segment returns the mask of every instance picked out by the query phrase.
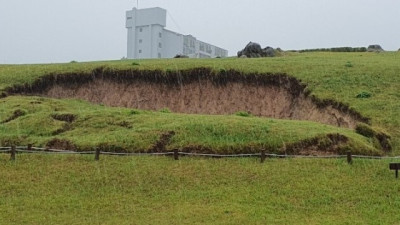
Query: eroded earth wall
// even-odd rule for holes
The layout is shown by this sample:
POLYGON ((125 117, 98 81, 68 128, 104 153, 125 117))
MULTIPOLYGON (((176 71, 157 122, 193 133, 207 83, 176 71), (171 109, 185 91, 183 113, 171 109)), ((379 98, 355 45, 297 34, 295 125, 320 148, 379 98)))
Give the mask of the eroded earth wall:
POLYGON ((341 127, 354 128, 358 121, 353 114, 339 110, 332 105, 319 106, 302 91, 292 91, 293 85, 280 82, 256 82, 228 81, 221 83, 216 83, 209 79, 202 78, 189 82, 164 82, 139 79, 125 79, 124 81, 106 78, 103 76, 79 83, 54 82, 45 89, 39 95, 57 98, 73 98, 86 100, 95 103, 99 103, 111 106, 127 107, 148 110, 159 110, 165 108, 178 113, 205 114, 232 114, 239 111, 245 111, 257 116, 285 119, 308 120, 341 127))

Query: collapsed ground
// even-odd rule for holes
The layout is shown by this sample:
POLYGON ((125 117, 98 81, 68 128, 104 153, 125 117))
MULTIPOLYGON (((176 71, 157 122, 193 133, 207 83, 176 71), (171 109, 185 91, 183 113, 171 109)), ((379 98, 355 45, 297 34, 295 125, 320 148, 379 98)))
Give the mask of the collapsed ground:
MULTIPOLYGON (((266 132, 265 136, 259 135, 253 140, 247 140, 236 146, 225 143, 217 150, 213 144, 202 142, 172 143, 178 130, 174 129, 158 131, 158 138, 146 146, 136 146, 136 151, 155 152, 166 151, 176 147, 183 151, 212 153, 221 152, 239 153, 259 151, 261 148, 274 153, 314 155, 329 154, 339 154, 349 150, 365 154, 381 154, 385 151, 391 150, 390 137, 385 132, 377 131, 370 127, 370 120, 345 104, 336 101, 320 99, 310 94, 305 84, 293 77, 283 74, 273 74, 243 73, 232 70, 215 72, 205 68, 166 72, 155 70, 117 70, 98 68, 89 73, 78 73, 50 74, 42 77, 31 84, 17 85, 7 89, 8 94, 13 95, 17 94, 41 96, 55 98, 71 98, 87 100, 93 103, 128 108, 179 113, 222 115, 238 114, 244 116, 250 115, 280 119, 301 120, 314 121, 319 123, 353 130, 364 136, 363 144, 340 132, 322 132, 316 135, 305 138, 291 138, 287 140, 260 142, 262 138, 268 139, 271 134, 266 132)), ((76 125, 75 121, 80 115, 67 112, 62 114, 52 114, 51 119, 65 123, 58 129, 54 130, 51 134, 56 137, 46 142, 46 146, 81 150, 90 147, 77 144, 69 138, 62 138, 68 133, 72 133, 76 125)), ((130 151, 123 144, 103 142, 96 144, 105 150, 114 151, 130 151)), ((1 122, 5 124, 26 115, 22 109, 15 109, 10 116, 1 122)), ((108 125, 115 125, 131 130, 136 125, 126 121, 119 121, 108 125)), ((33 101, 29 104, 41 104, 41 101, 33 101)), ((214 135, 213 130, 209 130, 210 135, 214 135)), ((305 127, 304 132, 309 132, 305 127)), ((292 129, 289 125, 286 129, 292 129)))

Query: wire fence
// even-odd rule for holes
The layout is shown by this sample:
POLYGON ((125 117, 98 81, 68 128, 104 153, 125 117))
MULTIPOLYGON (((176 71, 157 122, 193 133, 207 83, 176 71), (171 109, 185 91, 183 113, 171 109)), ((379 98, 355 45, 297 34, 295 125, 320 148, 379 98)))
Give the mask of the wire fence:
POLYGON ((400 156, 376 156, 356 155, 352 155, 350 151, 345 155, 306 155, 268 154, 262 151, 260 153, 246 154, 216 154, 198 153, 182 152, 177 150, 177 149, 171 152, 139 153, 124 153, 112 152, 100 151, 100 149, 96 149, 95 151, 78 151, 55 149, 34 147, 30 146, 14 146, 10 147, 0 147, 0 153, 10 153, 14 159, 16 153, 43 154, 62 154, 66 155, 70 154, 79 155, 88 155, 92 154, 96 155, 96 158, 98 161, 99 155, 122 156, 168 156, 172 155, 176 160, 181 156, 203 157, 216 158, 232 158, 257 157, 263 160, 267 158, 320 158, 333 159, 346 158, 350 164, 353 158, 366 159, 400 159, 400 156))

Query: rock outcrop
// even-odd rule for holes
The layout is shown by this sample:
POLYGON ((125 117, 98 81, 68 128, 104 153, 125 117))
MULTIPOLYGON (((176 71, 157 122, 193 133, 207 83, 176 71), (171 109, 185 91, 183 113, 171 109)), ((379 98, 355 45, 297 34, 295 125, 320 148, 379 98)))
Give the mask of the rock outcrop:
POLYGON ((175 58, 189 58, 189 56, 181 54, 177 54, 177 55, 173 57, 175 58))
POLYGON ((260 44, 253 42, 249 42, 244 49, 238 52, 238 57, 242 57, 245 56, 248 58, 268 57, 274 57, 275 55, 275 50, 271 47, 267 46, 266 48, 262 48, 260 44))
POLYGON ((376 45, 369 45, 367 49, 368 52, 381 52, 385 51, 383 49, 380 45, 374 44, 376 45))

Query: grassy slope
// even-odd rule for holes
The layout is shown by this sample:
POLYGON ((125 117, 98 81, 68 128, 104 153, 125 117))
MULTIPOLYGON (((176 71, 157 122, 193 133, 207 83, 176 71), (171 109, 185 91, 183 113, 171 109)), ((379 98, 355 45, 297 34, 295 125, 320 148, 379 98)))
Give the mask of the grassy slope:
POLYGON ((160 60, 120 61, 85 63, 54 64, 48 65, 0 65, 0 89, 16 84, 31 82, 45 73, 56 72, 89 71, 100 66, 105 66, 115 68, 129 68, 174 70, 205 66, 216 70, 225 69, 234 69, 246 72, 285 72, 301 79, 308 84, 313 94, 321 98, 328 98, 347 103, 365 116, 372 118, 373 125, 387 130, 393 137, 393 143, 397 154, 400 150, 399 138, 400 134, 400 95, 398 91, 400 87, 400 62, 400 54, 392 52, 379 54, 373 53, 289 53, 285 56, 276 58, 250 59, 238 59, 234 58, 224 59, 206 59, 202 60, 190 59, 178 59, 160 60), (363 91, 373 94, 370 99, 359 99, 355 96, 363 91), (133 62, 140 65, 132 65, 133 62))
POLYGON ((8 162, 9 155, 0 155, 0 181, 0 224, 199 224, 398 224, 400 217, 398 212, 400 201, 398 181, 387 167, 388 160, 357 160, 350 166, 344 160, 328 159, 292 159, 284 160, 270 159, 262 165, 255 159, 214 159, 184 158, 178 161, 162 157, 102 157, 100 162, 95 162, 91 156, 81 156, 29 155, 17 155, 16 163, 8 162))
POLYGON ((283 143, 291 143, 315 137, 319 135, 341 133, 351 138, 349 143, 354 149, 354 154, 374 154, 368 139, 349 130, 312 122, 269 119, 253 117, 243 117, 234 115, 226 116, 190 115, 133 110, 121 108, 113 108, 90 104, 77 100, 59 100, 37 97, 22 97, 14 96, 0 100, 0 121, 6 119, 17 109, 24 111, 26 115, 10 122, 0 125, 0 143, 7 146, 9 141, 19 137, 18 145, 25 145, 32 142, 35 146, 43 146, 49 141, 54 138, 70 140, 82 150, 91 150, 92 146, 106 145, 113 148, 121 148, 136 152, 150 149, 157 141, 162 134, 173 130, 176 134, 167 147, 167 150, 191 146, 201 146, 209 148, 218 153, 225 153, 250 152, 249 146, 254 147, 254 152, 259 152, 260 148, 265 148, 273 150, 282 147, 283 143), (56 135, 51 134, 65 126, 67 122, 53 120, 52 115, 72 114, 79 116, 72 124, 72 130, 56 135))

